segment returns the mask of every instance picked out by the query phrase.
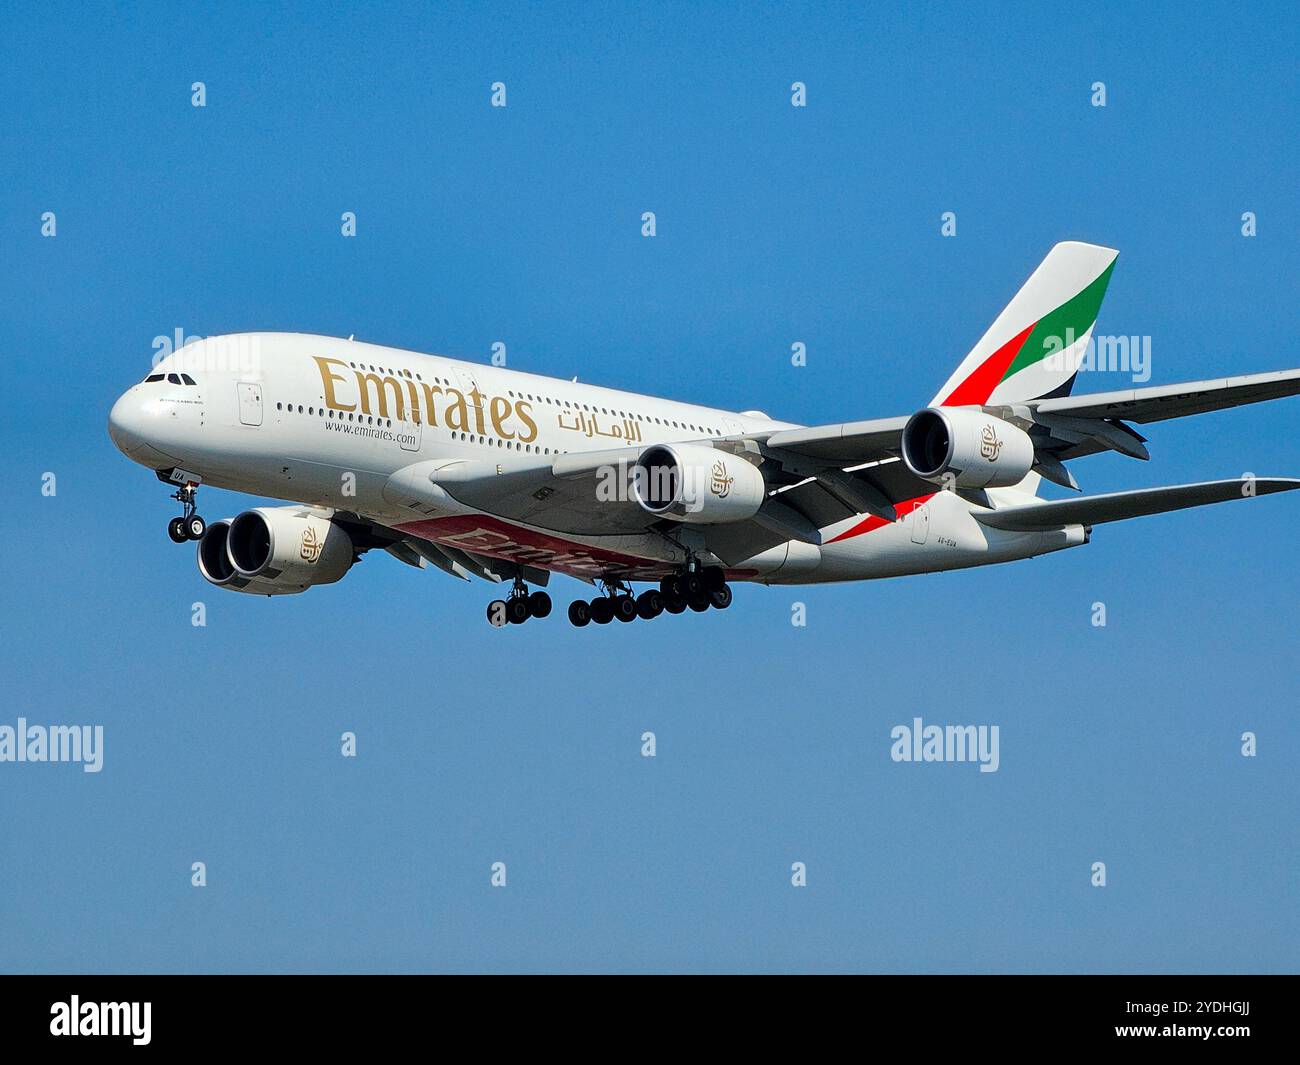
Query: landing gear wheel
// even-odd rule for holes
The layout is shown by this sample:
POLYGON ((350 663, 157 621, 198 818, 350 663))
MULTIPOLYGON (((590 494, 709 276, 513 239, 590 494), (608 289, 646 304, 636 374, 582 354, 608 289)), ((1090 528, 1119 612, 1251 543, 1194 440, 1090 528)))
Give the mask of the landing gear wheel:
POLYGON ((583 627, 590 623, 592 617, 590 605, 585 600, 572 601, 568 608, 568 616, 570 623, 576 627, 583 627))
POLYGON ((731 604, 733 596, 731 588, 725 584, 721 588, 710 593, 710 602, 713 607, 717 609, 727 609, 731 604))
POLYGON ((681 578, 680 574, 671 574, 660 581, 660 589, 662 596, 666 599, 682 595, 681 578))
POLYGON ((552 602, 550 597, 545 591, 537 591, 530 594, 527 599, 530 616, 536 618, 545 618, 552 612, 552 602))
POLYGON ((604 625, 613 620, 614 608, 612 600, 606 597, 600 597, 590 601, 590 610, 591 620, 597 624, 604 625))
POLYGON ((685 575, 681 580, 681 590, 688 602, 706 592, 705 582, 699 572, 692 572, 685 575))
POLYGON ((712 566, 704 568, 701 573, 705 588, 710 593, 720 591, 725 585, 725 572, 721 567, 712 566))
POLYGON ((662 594, 657 590, 652 589, 644 592, 637 598, 636 603, 637 616, 644 620, 649 620, 658 616, 664 610, 664 602, 662 594))
MULTIPOLYGON (((195 503, 198 485, 191 483, 185 483, 170 497, 181 503, 183 512, 182 516, 169 522, 168 529, 169 536, 175 543, 182 543, 188 540, 196 541, 202 538, 206 530, 206 522, 197 513, 195 503)), ((159 476, 167 480, 160 471, 159 476)))
POLYGON ((494 600, 488 604, 486 613, 489 624, 495 627, 504 627, 509 621, 507 603, 502 600, 494 600))
POLYGON ((613 600, 613 614, 621 622, 627 623, 636 619, 638 615, 636 600, 630 595, 618 595, 613 600))
POLYGON ((506 603, 506 619, 511 624, 521 624, 528 620, 530 615, 529 608, 529 598, 522 596, 509 599, 506 603))
POLYGON ((665 597, 663 601, 664 609, 671 614, 678 615, 682 613, 686 608, 686 600, 679 595, 670 595, 665 597))
POLYGON ((687 601, 687 605, 695 612, 704 612, 708 610, 710 605, 710 600, 707 592, 700 591, 699 593, 690 597, 687 601))

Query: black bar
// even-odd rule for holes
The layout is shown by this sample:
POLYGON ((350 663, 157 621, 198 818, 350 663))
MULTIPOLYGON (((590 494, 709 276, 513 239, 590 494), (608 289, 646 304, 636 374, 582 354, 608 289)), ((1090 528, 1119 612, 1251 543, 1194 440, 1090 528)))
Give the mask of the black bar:
POLYGON ((640 1047, 676 1055, 691 1046, 792 1047, 815 1053, 832 1038, 848 1038, 859 1053, 902 1046, 963 1051, 1117 1049, 1129 1043, 1138 1053, 1206 1047, 1218 1052, 1270 1050, 1295 1053, 1297 978, 1229 975, 1109 976, 606 977, 294 976, 70 975, 0 977, 0 1035, 7 1059, 18 1048, 37 1053, 68 1049, 97 1052, 113 1044, 132 1053, 265 1049, 371 1050, 409 1039, 430 1050, 477 1047, 486 1055, 515 1045, 539 1053, 564 1045, 589 1046, 599 1031, 616 1039, 602 1044, 612 1056, 640 1047), (52 1034, 69 1026, 74 995, 78 1007, 77 1034, 52 1034), (125 1035, 79 1034, 116 1022, 125 1035))

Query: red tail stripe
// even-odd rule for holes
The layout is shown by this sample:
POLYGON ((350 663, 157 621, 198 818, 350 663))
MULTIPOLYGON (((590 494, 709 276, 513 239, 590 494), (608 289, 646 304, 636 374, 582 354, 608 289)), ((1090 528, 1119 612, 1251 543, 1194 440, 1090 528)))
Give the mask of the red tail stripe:
POLYGON ((1023 332, 1006 343, 980 365, 941 402, 942 406, 984 404, 999 384, 1037 323, 1030 324, 1023 332))

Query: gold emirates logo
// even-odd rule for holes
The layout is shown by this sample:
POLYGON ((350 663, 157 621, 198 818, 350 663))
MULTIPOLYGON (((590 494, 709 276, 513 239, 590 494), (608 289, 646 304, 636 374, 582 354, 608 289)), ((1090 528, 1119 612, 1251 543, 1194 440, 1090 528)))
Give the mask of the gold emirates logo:
POLYGON ((300 557, 309 563, 316 564, 323 550, 323 542, 313 526, 308 526, 303 532, 300 543, 300 557))
POLYGON ((992 463, 996 461, 1004 444, 998 439, 994 426, 986 424, 981 431, 981 438, 980 451, 981 457, 992 463))
POLYGON ((481 434, 492 432, 504 439, 526 443, 535 440, 538 434, 530 403, 481 393, 476 385, 467 393, 455 388, 353 369, 339 359, 314 356, 322 381, 324 401, 328 408, 345 413, 358 411, 362 414, 445 427, 452 430, 481 434))
POLYGON ((726 498, 729 494, 731 486, 734 482, 734 477, 728 476, 726 464, 720 459, 714 462, 711 473, 710 491, 720 498, 726 498))

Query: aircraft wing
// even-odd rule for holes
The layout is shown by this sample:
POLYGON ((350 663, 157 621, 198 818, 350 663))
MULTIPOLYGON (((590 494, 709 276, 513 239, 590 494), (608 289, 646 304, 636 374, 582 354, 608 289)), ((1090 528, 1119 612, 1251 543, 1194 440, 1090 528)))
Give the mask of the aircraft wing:
MULTIPOLYGON (((709 548, 727 562, 739 561, 791 539, 820 544, 820 529, 865 512, 894 521, 896 504, 934 492, 936 486, 911 474, 898 457, 906 415, 886 418, 753 433, 693 442, 740 454, 761 465, 772 491, 759 514, 747 521, 699 527, 709 548)), ((649 515, 627 494, 612 498, 599 492, 611 469, 630 469, 646 446, 637 445, 592 452, 568 453, 547 458, 516 456, 448 463, 417 463, 392 476, 386 495, 418 512, 445 492, 461 502, 500 517, 565 534, 585 536, 628 536, 655 530, 674 535, 679 524, 649 515)), ((1024 426, 1035 442, 1039 472, 1054 481, 1076 487, 1061 462, 1110 449, 1135 458, 1148 458, 1143 437, 1124 423, 1155 421, 1300 394, 1300 369, 1206 381, 1045 400, 986 408, 1024 426)), ((1230 481, 1000 509, 980 517, 988 522, 1032 522, 1033 528, 1096 523, 1233 498, 1241 483, 1230 481)), ((449 572, 463 576, 483 566, 482 559, 454 559, 449 572)), ((1276 479, 1257 482, 1259 494, 1291 489, 1295 483, 1276 479)))
POLYGON ((860 464, 885 458, 897 452, 901 433, 908 420, 908 415, 890 418, 834 424, 779 431, 757 437, 770 447, 784 450, 841 467, 860 464))
MULTIPOLYGON (((1027 411, 1030 420, 1048 429, 1068 425, 1067 419, 1096 422, 1115 421, 1150 422, 1193 415, 1300 394, 1300 368, 1228 378, 1032 401, 1022 406, 1013 404, 1006 408, 1012 415, 1027 411)), ((899 454, 899 439, 909 416, 815 426, 755 435, 765 446, 841 467, 878 461, 899 454)), ((1122 449, 1103 444, 1090 450, 1122 449)), ((1079 457, 1074 452, 1063 457, 1079 457)))
MULTIPOLYGON (((995 406, 987 409, 1021 424, 1032 435, 1040 461, 1039 471, 1053 481, 1075 487, 1059 463, 1108 450, 1146 460, 1145 439, 1124 422, 1145 423, 1200 414, 1300 394, 1300 368, 1226 378, 995 406)), ((790 459, 803 458, 810 471, 818 463, 843 467, 884 461, 899 454, 901 432, 907 420, 906 416, 779 431, 754 437, 779 460, 790 466, 799 466, 790 459)), ((902 487, 902 496, 888 500, 893 503, 918 494, 924 486, 917 482, 902 487)))
MULTIPOLYGON (((550 457, 502 455, 491 459, 417 462, 394 473, 383 492, 389 502, 410 509, 413 518, 436 511, 446 496, 494 516, 562 534, 616 538, 658 531, 675 538, 683 532, 680 523, 648 514, 627 490, 612 492, 647 447, 641 445, 590 452, 569 453, 550 457)), ((789 452, 785 457, 788 466, 770 460, 755 436, 696 440, 695 445, 732 451, 762 463, 773 490, 754 519, 714 526, 697 526, 708 548, 728 562, 737 562, 793 539, 821 543, 820 528, 867 511, 893 515, 893 503, 934 491, 934 486, 915 477, 893 456, 848 473, 840 469, 838 460, 809 460, 789 452), (799 472, 805 464, 818 472, 816 477, 799 472)), ((456 576, 475 571, 470 563, 483 564, 481 559, 457 558, 456 576)), ((436 566, 440 560, 423 553, 426 545, 411 543, 411 547, 436 566)))

